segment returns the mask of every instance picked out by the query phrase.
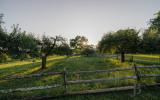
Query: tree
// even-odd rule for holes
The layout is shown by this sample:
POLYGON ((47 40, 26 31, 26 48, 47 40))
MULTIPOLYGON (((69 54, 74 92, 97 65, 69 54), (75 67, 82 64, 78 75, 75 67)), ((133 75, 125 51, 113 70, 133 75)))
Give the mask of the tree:
POLYGON ((21 54, 27 55, 25 54, 27 54, 31 56, 36 56, 38 52, 38 42, 34 35, 30 33, 31 34, 26 34, 25 30, 24 33, 23 31, 20 35, 20 41, 21 45, 20 46, 20 50, 21 54))
POLYGON ((6 53, 7 53, 7 47, 6 46, 8 35, 4 30, 2 26, 3 22, 4 24, 3 19, 3 14, 0 14, 0 62, 3 62, 7 60, 8 56, 6 53))
POLYGON ((21 41, 20 41, 21 27, 20 29, 18 23, 16 26, 15 23, 12 27, 13 29, 11 33, 10 33, 8 38, 7 45, 9 49, 9 53, 11 54, 13 58, 18 58, 18 55, 20 55, 20 49, 21 41))
POLYGON ((160 40, 159 36, 156 31, 150 28, 148 29, 146 29, 143 34, 142 37, 141 45, 141 49, 142 53, 158 53, 160 48, 159 48, 158 44, 159 46, 159 40, 160 40))
POLYGON ((4 30, 2 27, 3 22, 4 24, 3 19, 3 14, 0 14, 0 52, 4 52, 6 48, 7 47, 5 47, 8 36, 8 35, 4 30))
POLYGON ((149 28, 145 30, 142 36, 141 47, 141 49, 140 47, 142 53, 159 53, 160 51, 159 52, 160 46, 160 10, 159 12, 154 15, 156 15, 155 18, 151 19, 149 24, 150 24, 149 28))
POLYGON ((156 17, 150 20, 150 28, 157 30, 157 34, 158 32, 160 35, 160 11, 154 15, 156 15, 156 17))
POLYGON ((114 42, 113 43, 114 39, 114 32, 110 32, 106 34, 105 34, 99 42, 98 45, 98 47, 97 47, 100 53, 111 52, 112 49, 116 49, 113 47, 111 47, 114 42), (108 48, 108 49, 107 50, 107 48, 108 48))
POLYGON ((19 28, 19 25, 13 25, 13 29, 11 33, 10 33, 8 38, 7 45, 9 49, 10 54, 14 57, 12 58, 21 58, 22 60, 28 56, 28 55, 31 56, 34 54, 32 53, 37 53, 38 51, 38 42, 34 35, 32 34, 27 34, 26 31, 21 31, 21 28, 19 28))
POLYGON ((3 61, 7 60, 5 59, 7 56, 7 54, 6 54, 8 50, 6 46, 8 35, 6 32, 5 33, 1 27, 0 30, 0 62, 3 58, 3 61))
POLYGON ((65 39, 64 38, 60 36, 52 37, 47 37, 43 35, 40 45, 41 45, 41 54, 42 64, 41 69, 45 69, 46 67, 46 63, 47 57, 50 53, 51 55, 51 51, 56 48, 64 44, 65 43, 65 39))
POLYGON ((121 54, 121 62, 124 62, 125 60, 125 53, 135 53, 137 50, 139 39, 138 34, 139 32, 134 29, 131 29, 127 28, 129 29, 119 30, 116 32, 111 32, 108 34, 104 35, 98 45, 98 47, 99 51, 103 52, 107 51, 105 50, 112 52, 110 51, 114 49, 117 52, 121 54))
POLYGON ((85 48, 86 44, 87 46, 88 39, 86 37, 82 36, 77 36, 73 39, 70 39, 70 43, 71 49, 72 47, 75 52, 76 53, 80 53, 83 48, 85 48))

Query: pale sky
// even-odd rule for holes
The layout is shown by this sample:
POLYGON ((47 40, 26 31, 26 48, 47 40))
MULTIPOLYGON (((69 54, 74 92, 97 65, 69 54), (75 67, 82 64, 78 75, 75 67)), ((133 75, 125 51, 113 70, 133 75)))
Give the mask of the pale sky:
POLYGON ((95 44, 100 40, 104 33, 106 33, 109 31, 115 31, 122 28, 126 28, 131 27, 129 28, 143 29, 147 27, 150 19, 153 18, 155 13, 160 10, 160 0, 0 0, 0 13, 4 13, 4 19, 5 23, 4 25, 8 30, 12 29, 10 27, 14 24, 20 24, 20 27, 28 32, 32 32, 40 35, 45 34, 50 36, 61 35, 69 39, 73 38, 77 35, 83 35, 88 38, 90 43, 95 44))

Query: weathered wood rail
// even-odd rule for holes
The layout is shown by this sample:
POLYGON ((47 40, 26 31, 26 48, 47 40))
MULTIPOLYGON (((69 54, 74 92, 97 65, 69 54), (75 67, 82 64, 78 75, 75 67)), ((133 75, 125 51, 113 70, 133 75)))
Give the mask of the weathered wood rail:
POLYGON ((36 90, 41 90, 54 88, 62 86, 63 85, 56 84, 55 85, 47 86, 49 85, 45 86, 41 86, 33 87, 22 88, 10 89, 0 90, 1 93, 7 93, 18 92, 22 92, 36 90))
POLYGON ((0 78, 0 80, 11 80, 16 79, 29 78, 38 77, 52 75, 60 75, 64 73, 62 72, 48 72, 50 73, 45 73, 35 74, 24 76, 16 76, 10 77, 0 78))
POLYGON ((103 82, 109 81, 120 80, 134 79, 136 79, 136 76, 127 76, 127 77, 113 78, 103 78, 99 79, 87 80, 81 80, 71 81, 67 81, 67 84, 77 84, 86 83, 90 83, 103 82))
MULTIPOLYGON (((160 62, 160 56, 156 57, 144 57, 133 55, 124 55, 126 56, 125 59, 126 61, 133 62, 142 62, 140 61, 145 62, 150 62, 157 63, 159 66, 160 62)), ((106 55, 103 57, 111 58, 115 59, 120 60, 120 55, 118 54, 114 54, 116 55, 106 55)))
POLYGON ((90 73, 106 73, 113 72, 120 71, 133 70, 133 68, 115 68, 115 69, 101 70, 87 71, 81 71, 73 72, 69 72, 67 73, 77 74, 90 73))
MULTIPOLYGON (((54 88, 63 86, 65 90, 64 89, 64 94, 78 94, 93 93, 106 92, 113 91, 128 90, 133 89, 134 91, 134 95, 135 95, 140 92, 140 90, 142 86, 139 82, 141 79, 141 78, 156 77, 160 77, 160 74, 141 74, 139 70, 139 69, 143 69, 150 68, 148 69, 156 68, 160 68, 160 65, 144 66, 138 66, 134 65, 133 67, 129 68, 119 68, 104 70, 85 71, 78 71, 74 72, 66 71, 66 69, 65 68, 63 72, 55 72, 45 73, 35 74, 24 76, 16 76, 12 77, 0 78, 0 81, 4 80, 8 81, 7 80, 21 79, 26 78, 38 77, 45 76, 57 75, 61 75, 63 77, 64 83, 60 85, 61 84, 55 84, 50 86, 46 85, 48 86, 29 87, 25 88, 9 89, 3 90, 0 89, 0 93, 4 93, 19 92, 27 91, 40 90, 54 88), (79 84, 102 82, 110 81, 121 80, 129 80, 127 79, 132 79, 136 80, 136 84, 133 86, 116 87, 103 89, 91 90, 87 90, 75 92, 69 92, 67 89, 68 85, 79 84), (113 78, 103 78, 88 80, 67 80, 67 75, 71 74, 75 74, 94 73, 105 73, 118 72, 120 71, 134 71, 134 76, 117 77, 113 78), (137 91, 138 89, 138 93, 137 91)), ((153 85, 160 85, 160 83, 157 83, 153 85)))

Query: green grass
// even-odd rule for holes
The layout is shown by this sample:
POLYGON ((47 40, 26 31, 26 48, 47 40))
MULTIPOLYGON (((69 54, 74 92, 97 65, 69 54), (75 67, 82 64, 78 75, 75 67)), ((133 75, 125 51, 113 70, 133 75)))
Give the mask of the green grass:
MULTIPOLYGON (((132 67, 132 63, 127 62, 125 63, 120 63, 120 61, 113 59, 94 57, 70 57, 70 58, 63 56, 50 56, 47 61, 47 68, 42 72, 61 72, 65 69, 70 72, 88 70, 88 71, 95 70, 105 70, 115 68, 123 68, 132 67)), ((39 70, 40 66, 40 59, 36 59, 36 62, 33 63, 32 60, 19 61, 15 61, 3 64, 0 64, 0 76, 1 78, 10 76, 27 75, 35 73, 39 73, 43 71, 39 70)), ((0 81, 0 89, 18 88, 25 87, 40 86, 58 84, 63 84, 63 79, 64 78, 59 75, 55 75, 57 76, 45 76, 37 78, 29 78, 14 80, 4 81, 0 81)), ((0 94, 0 100, 10 100, 11 98, 20 99, 28 97, 39 96, 53 96, 64 93, 64 87, 60 87, 58 88, 51 89, 45 90, 40 90, 25 92, 17 92, 10 94, 0 94)), ((134 85, 135 81, 133 80, 127 80, 123 81, 111 81, 99 83, 85 84, 73 85, 68 86, 68 91, 78 91, 83 90, 100 89, 104 88, 121 86, 130 85, 134 85)), ((85 95, 81 96, 71 97, 59 98, 62 100, 92 100, 96 100, 97 97, 101 99, 102 100, 107 100, 105 99, 112 100, 110 99, 116 100, 120 100, 128 98, 134 98, 130 95, 133 95, 133 91, 128 91, 130 92, 114 92, 105 94, 95 95, 85 95)), ((117 77, 130 76, 134 75, 134 71, 128 71, 124 72, 104 73, 77 74, 68 74, 67 77, 68 80, 78 80, 102 78, 117 77)), ((153 100, 158 100, 154 98, 158 98, 159 95, 155 92, 159 90, 153 90, 151 89, 150 93, 148 90, 144 90, 143 96, 138 96, 133 100, 147 99, 153 94, 153 100)), ((160 75, 160 70, 156 70, 144 69, 140 72, 147 73, 159 73, 160 75)), ((157 81, 159 79, 154 78, 151 78, 147 79, 143 79, 143 81, 141 82, 153 83, 157 81)), ((140 62, 138 65, 148 65, 148 64, 140 62)))
POLYGON ((147 88, 149 89, 144 89, 140 95, 136 95, 134 98, 133 93, 133 91, 119 91, 117 92, 103 93, 94 94, 86 95, 70 96, 69 97, 59 98, 56 100, 98 100, 96 99, 101 100, 159 100, 159 95, 160 97, 159 90, 160 89, 154 88, 147 88))
POLYGON ((160 55, 158 54, 126 54, 125 57, 126 57, 126 61, 131 61, 129 60, 133 57, 134 62, 138 63, 136 64, 150 65, 160 65, 160 55))

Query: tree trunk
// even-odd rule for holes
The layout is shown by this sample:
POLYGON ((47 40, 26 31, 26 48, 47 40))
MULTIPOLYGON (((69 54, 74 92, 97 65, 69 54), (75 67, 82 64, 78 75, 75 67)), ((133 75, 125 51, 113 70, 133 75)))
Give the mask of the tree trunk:
POLYGON ((42 62, 41 69, 45 69, 46 68, 46 64, 47 56, 46 55, 42 55, 42 62))
POLYGON ((122 63, 125 62, 125 53, 123 52, 121 52, 121 61, 122 63))

